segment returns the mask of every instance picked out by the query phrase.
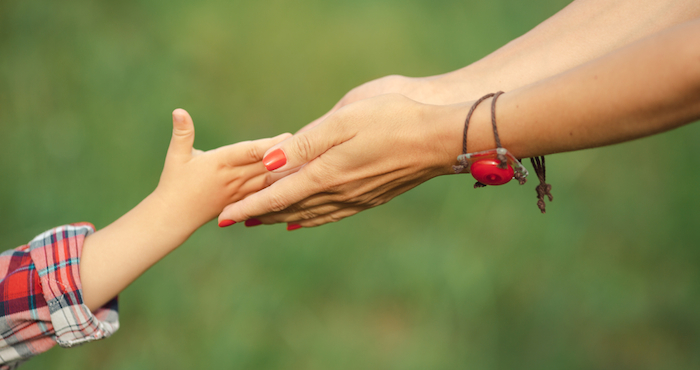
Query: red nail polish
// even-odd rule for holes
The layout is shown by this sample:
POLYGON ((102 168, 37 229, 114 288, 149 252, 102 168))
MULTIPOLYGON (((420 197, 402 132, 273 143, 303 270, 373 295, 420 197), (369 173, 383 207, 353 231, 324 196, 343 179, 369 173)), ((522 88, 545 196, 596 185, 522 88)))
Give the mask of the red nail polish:
POLYGON ((287 161, 286 157, 284 153, 281 149, 276 149, 263 158, 263 162, 265 166, 268 171, 272 171, 281 167, 285 165, 287 161))
POLYGON ((226 219, 219 222, 218 226, 223 228, 224 227, 230 226, 236 223, 235 221, 231 220, 226 220, 226 219))
POLYGON ((246 227, 249 227, 261 225, 262 223, 261 221, 255 218, 253 218, 246 220, 245 223, 244 223, 246 227))
POLYGON ((298 224, 288 224, 287 227, 287 231, 291 231, 296 230, 302 228, 302 226, 298 224))

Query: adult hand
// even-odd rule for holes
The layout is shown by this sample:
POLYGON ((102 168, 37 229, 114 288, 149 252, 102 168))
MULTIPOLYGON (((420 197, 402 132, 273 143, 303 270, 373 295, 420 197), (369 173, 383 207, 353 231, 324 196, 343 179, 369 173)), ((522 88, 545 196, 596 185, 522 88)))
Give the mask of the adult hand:
POLYGON ((456 72, 451 72, 442 75, 423 77, 409 77, 398 75, 389 75, 365 83, 352 89, 347 93, 325 114, 302 128, 298 131, 303 132, 315 126, 340 109, 350 104, 366 99, 386 94, 401 94, 417 102, 428 104, 451 104, 477 98, 482 89, 476 88, 476 84, 470 83, 471 77, 464 73, 456 72))
POLYGON ((270 148, 263 160, 269 170, 284 172, 301 167, 298 171, 279 180, 269 187, 225 208, 218 218, 222 223, 238 222, 254 218, 265 224, 287 222, 292 228, 316 226, 335 221, 381 204, 433 177, 452 172, 451 167, 461 148, 461 123, 465 114, 462 106, 439 106, 422 104, 398 94, 386 94, 352 103, 337 110, 316 125, 270 148), (452 127, 448 136, 444 129, 437 129, 441 122, 448 122, 452 127))
MULTIPOLYGON (((671 26, 698 17, 700 8, 695 1, 677 0, 670 7, 668 3, 648 0, 641 2, 600 0, 574 2, 545 22, 486 57, 468 66, 444 75, 413 79, 400 76, 388 76, 360 86, 352 90, 326 114, 303 128, 298 135, 282 144, 297 146, 302 154, 290 160, 298 168, 305 158, 313 161, 299 172, 244 200, 226 208, 219 219, 231 217, 237 222, 259 214, 264 222, 306 220, 300 224, 309 226, 335 220, 388 200, 421 182, 425 176, 432 176, 433 172, 408 176, 402 188, 397 178, 391 179, 392 168, 404 154, 413 155, 407 147, 390 141, 399 137, 406 139, 403 132, 389 133, 385 129, 415 125, 416 118, 403 114, 421 105, 407 104, 395 116, 375 115, 351 107, 355 105, 371 105, 393 99, 396 104, 401 98, 381 98, 381 94, 392 93, 401 94, 423 104, 451 104, 475 99, 487 93, 501 90, 507 92, 553 76, 595 59, 642 38, 671 26), (369 187, 349 188, 355 181, 341 171, 346 168, 359 177, 366 174, 364 184, 374 181, 380 188, 368 191, 369 187), (316 133, 308 137, 301 135, 322 126, 327 139, 316 133), (347 158, 338 155, 341 145, 351 146, 359 151, 346 150, 347 158), (295 178, 302 178, 298 189, 292 189, 295 178), (368 153, 382 154, 387 158, 371 158, 368 153), (599 10, 602 5, 611 10, 601 15, 599 10), (351 202, 353 192, 364 197, 351 202), (361 163, 370 164, 364 171, 358 169, 361 163), (328 165, 337 161, 340 171, 328 165), (339 192, 344 184, 347 190, 342 197, 339 192), (351 128, 353 124, 361 125, 363 129, 351 128), (326 174, 320 173, 323 168, 329 168, 326 174), (347 114, 338 114, 347 107, 347 114), (315 179, 320 181, 315 184, 308 184, 315 179), (382 125, 393 120, 389 126, 382 125), (329 191, 322 193, 325 186, 329 191)), ((521 149, 521 157, 546 153, 544 148, 521 149)), ((553 145, 548 150, 552 152, 572 149, 553 145)), ((540 132, 541 123, 523 134, 540 132)), ((288 173, 295 170, 290 164, 280 168, 288 173)), ((585 140, 577 146, 596 144, 585 140)), ((436 135, 426 135, 422 139, 428 141, 436 135)), ((461 132, 449 130, 452 135, 461 132)))
MULTIPOLYGON (((268 188, 224 209, 220 219, 228 217, 238 221, 257 216, 264 223, 287 222, 297 226, 313 226, 341 219, 365 209, 381 204, 435 176, 448 173, 460 149, 461 126, 470 103, 441 106, 421 104, 398 94, 390 94, 360 101, 342 108, 315 127, 273 146, 262 159, 268 170, 285 170, 304 165, 298 172, 279 181, 268 188)), ((549 79, 523 87, 505 95, 498 101, 499 135, 502 144, 518 158, 523 158, 608 145, 660 133, 697 120, 700 116, 700 69, 697 64, 700 53, 700 44, 687 42, 688 37, 700 37, 700 18, 669 29, 549 79)), ((475 152, 495 147, 489 103, 476 107, 470 123, 468 148, 475 152)))
MULTIPOLYGON (((419 103, 442 105, 453 104, 469 100, 474 100, 484 94, 482 84, 477 83, 478 78, 471 74, 459 70, 440 75, 424 77, 409 77, 398 75, 389 75, 365 83, 352 89, 347 93, 325 114, 300 129, 298 133, 311 129, 343 107, 365 99, 387 94, 400 94, 419 103)), ((270 184, 298 170, 299 167, 285 171, 278 171, 270 176, 270 184)))

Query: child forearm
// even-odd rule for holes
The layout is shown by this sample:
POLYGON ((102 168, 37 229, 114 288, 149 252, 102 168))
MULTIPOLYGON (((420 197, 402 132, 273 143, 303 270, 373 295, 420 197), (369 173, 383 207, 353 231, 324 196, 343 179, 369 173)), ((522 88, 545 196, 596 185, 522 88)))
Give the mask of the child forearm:
POLYGON ((83 290, 84 303, 93 311, 100 307, 118 294, 150 267, 184 242, 196 229, 198 225, 191 225, 186 214, 177 214, 155 194, 151 194, 133 209, 113 223, 89 236, 85 239, 80 267, 83 290))

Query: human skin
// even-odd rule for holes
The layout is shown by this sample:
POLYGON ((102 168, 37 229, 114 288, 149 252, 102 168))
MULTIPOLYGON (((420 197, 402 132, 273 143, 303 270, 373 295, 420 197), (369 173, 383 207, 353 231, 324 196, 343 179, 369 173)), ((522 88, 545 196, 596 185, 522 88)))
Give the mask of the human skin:
MULTIPOLYGON (((286 171, 304 165, 298 172, 290 174, 263 190, 227 207, 218 219, 240 221, 254 217, 266 224, 283 222, 308 228, 339 220, 371 207, 379 205, 431 178, 452 173, 451 167, 460 153, 464 118, 473 102, 443 105, 423 104, 399 94, 386 94, 352 103, 339 109, 317 125, 271 148, 268 154, 280 148, 286 155, 286 162, 275 171, 286 171)), ((700 118, 700 42, 700 20, 693 20, 658 33, 555 76, 531 84, 502 95, 497 104, 497 116, 501 141, 516 157, 523 158, 608 145, 663 132, 700 118)), ((470 124, 468 146, 472 152, 495 148, 490 119, 490 99, 477 108, 470 124)))
MULTIPOLYGON (((552 76, 611 52, 630 43, 667 28, 700 16, 700 3, 692 0, 577 0, 527 33, 480 60, 456 71, 436 76, 415 78, 393 75, 374 80, 352 89, 328 112, 300 130, 302 132, 315 126, 343 107, 365 99, 391 93, 398 93, 418 102, 439 105, 453 104, 474 100, 487 93, 500 90, 509 91, 552 76)), ((300 169, 285 165, 284 171, 278 169, 273 176, 272 182, 300 169)), ((312 216, 315 212, 293 204, 293 208, 312 216)), ((326 176, 344 176, 330 168, 326 176)), ((272 204, 265 211, 251 217, 264 215, 273 211, 272 204)), ((356 153, 350 153, 345 161, 356 157, 356 153)), ((344 198, 352 199, 352 193, 347 193, 344 198)), ((276 195, 265 192, 270 198, 276 195)), ((385 200, 375 200, 377 205, 385 200)), ((362 199, 354 199, 360 204, 362 199)), ((311 147, 317 143, 308 143, 311 147)), ((397 140, 396 146, 402 144, 397 140)))
POLYGON ((179 109, 173 112, 173 133, 166 157, 163 171, 156 189, 134 208, 111 224, 87 237, 84 242, 80 264, 80 270, 84 304, 93 311, 108 302, 154 264, 187 240, 194 231, 215 217, 225 206, 261 189, 268 184, 270 175, 261 163, 262 155, 271 146, 290 136, 290 134, 283 134, 274 138, 243 142, 204 152, 194 149, 194 126, 191 118, 185 110, 179 109))
POLYGON ((300 130, 311 128, 342 107, 360 100, 388 93, 398 93, 417 101, 428 104, 453 104, 477 99, 485 94, 500 90, 506 92, 555 75, 604 55, 628 44, 672 26, 700 17, 700 2, 693 0, 576 0, 554 15, 531 30, 478 61, 455 71, 435 76, 414 78, 397 75, 386 76, 363 84, 351 90, 328 112, 300 130))

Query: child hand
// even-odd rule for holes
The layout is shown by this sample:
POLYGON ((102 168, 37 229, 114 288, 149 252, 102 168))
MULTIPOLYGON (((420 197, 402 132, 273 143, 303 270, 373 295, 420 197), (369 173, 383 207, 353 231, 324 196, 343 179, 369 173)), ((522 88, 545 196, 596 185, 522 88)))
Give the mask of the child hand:
POLYGON ((163 210, 172 218, 173 225, 181 227, 180 231, 189 231, 188 235, 218 215, 226 205, 237 201, 270 185, 272 174, 266 170, 262 162, 262 156, 272 146, 291 136, 291 134, 283 134, 272 138, 241 142, 205 152, 193 148, 195 134, 193 122, 186 110, 178 109, 173 112, 173 133, 167 154, 164 167, 158 186, 152 195, 162 203, 163 210))
POLYGON ((291 136, 286 133, 274 138, 243 142, 204 152, 193 149, 194 129, 192 119, 186 111, 178 109, 173 112, 173 133, 160 180, 156 190, 130 211, 108 226, 85 238, 80 265, 84 303, 92 310, 99 308, 119 293, 151 266, 186 241, 195 230, 214 217, 228 204, 239 200, 269 185, 273 179, 262 163, 262 156, 272 146, 291 136))

